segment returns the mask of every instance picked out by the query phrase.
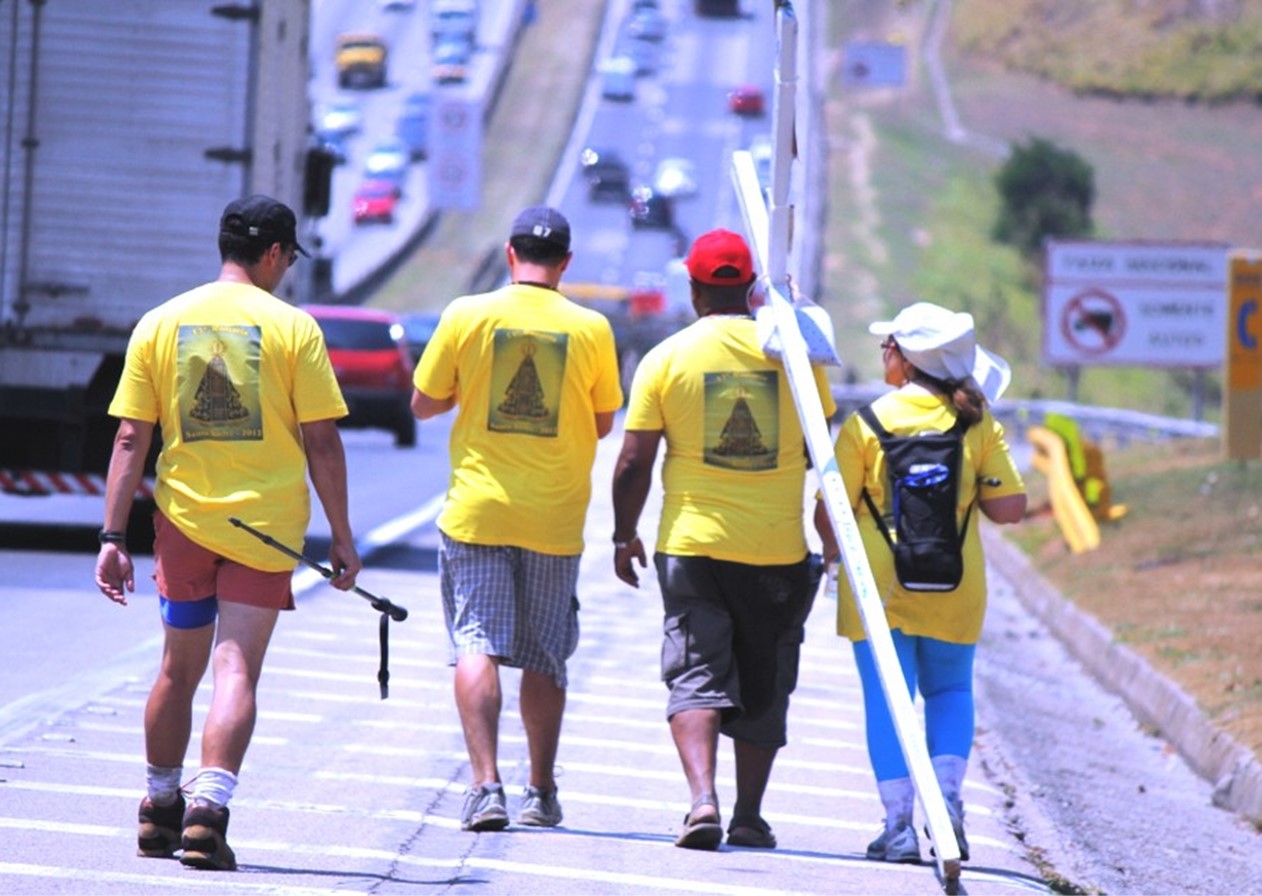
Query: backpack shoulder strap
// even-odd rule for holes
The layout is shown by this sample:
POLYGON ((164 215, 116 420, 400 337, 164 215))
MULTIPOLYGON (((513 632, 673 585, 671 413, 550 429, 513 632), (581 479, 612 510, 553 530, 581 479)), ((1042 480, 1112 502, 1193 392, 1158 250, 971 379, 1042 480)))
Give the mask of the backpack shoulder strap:
MULTIPOLYGON (((960 441, 959 457, 962 466, 964 452, 963 441, 968 425, 963 416, 957 413, 955 422, 947 433, 955 436, 960 441)), ((959 543, 962 549, 966 537, 972 509, 979 499, 975 496, 967 508, 960 528, 959 543)), ((963 475, 962 468, 958 474, 963 475)))
MULTIPOLYGON (((892 436, 882 425, 869 404, 858 409, 857 413, 872 430, 883 446, 892 436)), ((889 545, 893 547, 894 542, 889 529, 878 508, 877 508, 866 487, 862 491, 862 496, 881 533, 889 545)))
POLYGON ((870 403, 858 409, 857 413, 872 430, 879 440, 883 443, 892 437, 891 433, 883 427, 873 410, 870 403))

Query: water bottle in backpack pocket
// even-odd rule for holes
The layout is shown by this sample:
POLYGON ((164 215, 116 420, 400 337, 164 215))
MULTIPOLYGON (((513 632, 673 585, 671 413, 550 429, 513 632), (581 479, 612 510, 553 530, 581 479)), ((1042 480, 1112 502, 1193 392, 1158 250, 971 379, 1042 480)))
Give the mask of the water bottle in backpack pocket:
POLYGON ((956 511, 959 494, 959 478, 963 455, 962 435, 967 425, 960 419, 947 431, 931 431, 905 436, 894 436, 881 425, 869 405, 857 411, 878 438, 885 453, 891 513, 889 523, 864 488, 863 497, 893 553, 896 576, 905 589, 915 591, 950 591, 958 587, 963 575, 962 548, 972 507, 966 511, 962 525, 957 524, 956 511))

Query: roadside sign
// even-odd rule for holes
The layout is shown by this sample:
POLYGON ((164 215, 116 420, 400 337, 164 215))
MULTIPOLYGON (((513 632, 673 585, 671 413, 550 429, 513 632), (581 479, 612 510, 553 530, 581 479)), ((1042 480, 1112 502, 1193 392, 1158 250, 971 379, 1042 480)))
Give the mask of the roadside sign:
POLYGON ((1211 243, 1048 241, 1044 299, 1044 362, 1053 365, 1124 365, 1216 367, 1224 363, 1228 245, 1211 243))
POLYGON ((842 83, 845 88, 900 87, 906 82, 906 49, 904 45, 890 42, 861 40, 851 40, 846 43, 843 50, 842 83))
POLYGON ((429 205, 434 208, 445 209, 474 210, 480 206, 481 176, 482 121, 482 105, 463 91, 437 90, 431 120, 429 157, 427 163, 429 205))
POLYGON ((1226 325, 1226 351, 1223 423, 1225 454, 1230 459, 1256 459, 1262 455, 1262 309, 1262 250, 1238 250, 1230 253, 1229 264, 1228 298, 1229 310, 1226 325))

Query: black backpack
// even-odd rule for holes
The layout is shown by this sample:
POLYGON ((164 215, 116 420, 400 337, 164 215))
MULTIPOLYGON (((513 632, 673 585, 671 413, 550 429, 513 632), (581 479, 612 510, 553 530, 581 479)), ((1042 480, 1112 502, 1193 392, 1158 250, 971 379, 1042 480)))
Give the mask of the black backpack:
POLYGON ((950 591, 959 586, 963 573, 962 549, 972 508, 971 503, 961 525, 957 525, 956 508, 959 492, 959 477, 963 454, 962 437, 968 424, 961 418, 947 431, 930 431, 908 436, 894 436, 883 427, 869 405, 857 412, 878 437, 886 457, 889 491, 892 499, 894 535, 865 487, 862 494, 880 530, 893 551, 896 574, 901 585, 909 591, 950 591))

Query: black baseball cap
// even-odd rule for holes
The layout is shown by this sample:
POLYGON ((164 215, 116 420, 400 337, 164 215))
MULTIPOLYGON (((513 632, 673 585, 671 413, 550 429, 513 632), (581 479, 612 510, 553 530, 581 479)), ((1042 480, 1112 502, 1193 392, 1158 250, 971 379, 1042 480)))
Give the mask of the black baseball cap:
POLYGON ((296 235, 296 218, 294 212, 286 205, 268 196, 257 194, 234 200, 226 206, 221 218, 220 228, 222 233, 253 240, 265 241, 268 245, 276 242, 291 246, 304 257, 310 257, 309 253, 298 243, 296 235))
POLYGON ((550 243, 562 252, 568 252, 570 248, 571 234, 569 222, 559 211, 548 206, 532 206, 521 211, 514 220, 510 237, 530 236, 550 243))

